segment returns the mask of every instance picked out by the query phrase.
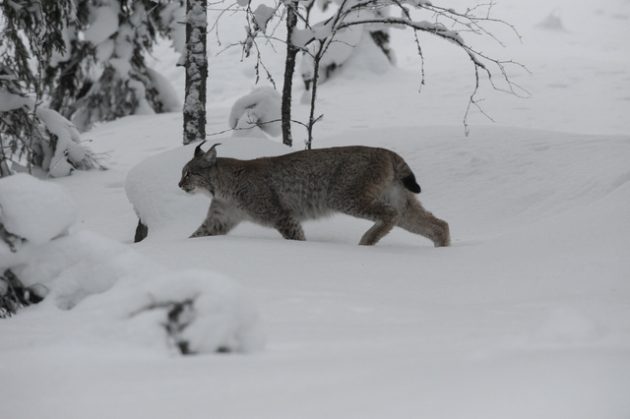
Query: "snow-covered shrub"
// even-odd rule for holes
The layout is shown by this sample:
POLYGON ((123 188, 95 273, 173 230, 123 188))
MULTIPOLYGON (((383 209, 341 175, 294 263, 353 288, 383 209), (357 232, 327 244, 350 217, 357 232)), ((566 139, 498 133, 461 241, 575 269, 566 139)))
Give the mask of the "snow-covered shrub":
POLYGON ((18 252, 24 252, 31 246, 45 243, 56 237, 65 235, 76 219, 76 209, 71 197, 57 185, 43 182, 25 174, 18 174, 0 179, 0 318, 14 314, 20 307, 39 302, 47 293, 47 288, 37 281, 26 285, 12 270, 20 265, 18 252))
MULTIPOLYGON (((56 184, 39 180, 27 174, 18 174, 0 179, 0 225, 3 225, 5 230, 33 244, 43 244, 59 236, 66 234, 77 218, 76 206, 73 200, 65 190, 56 184)), ((0 268, 4 267, 1 259, 0 259, 0 268)))
MULTIPOLYGON (((186 194, 178 186, 183 166, 192 158, 196 144, 191 144, 150 157, 129 170, 125 185, 126 194, 140 220, 147 226, 151 234, 165 234, 170 233, 177 237, 187 237, 200 225, 208 210, 209 200, 208 196, 186 194)), ((267 139, 239 137, 227 137, 214 140, 222 144, 218 147, 218 156, 245 159, 284 154, 289 151, 287 147, 267 139)))
POLYGON ((182 353, 247 352, 261 348, 264 340, 255 306, 240 286, 230 279, 209 271, 171 271, 143 257, 128 246, 86 231, 68 232, 76 218, 76 208, 68 194, 58 185, 23 174, 0 179, 0 232, 9 232, 12 237, 21 239, 18 247, 6 242, 4 233, 0 234, 0 292, 0 318, 6 311, 10 314, 20 306, 46 298, 35 310, 41 310, 52 316, 59 315, 59 310, 67 310, 74 317, 97 327, 88 331, 96 336, 104 331, 108 340, 130 340, 153 346, 162 346, 166 340, 182 353))
POLYGON ((33 166, 40 169, 54 177, 68 176, 75 169, 103 168, 94 155, 81 141, 80 134, 72 123, 55 111, 42 104, 37 105, 34 99, 22 93, 21 86, 12 80, 2 79, 3 74, 11 78, 11 74, 0 64, 0 129, 2 136, 0 159, 0 177, 8 175, 17 170, 25 170, 33 166))
POLYGON ((270 87, 261 87, 255 89, 248 94, 240 98, 233 104, 229 117, 229 125, 234 131, 234 136, 244 136, 251 137, 256 127, 271 136, 278 136, 281 132, 281 98, 278 92, 270 87))

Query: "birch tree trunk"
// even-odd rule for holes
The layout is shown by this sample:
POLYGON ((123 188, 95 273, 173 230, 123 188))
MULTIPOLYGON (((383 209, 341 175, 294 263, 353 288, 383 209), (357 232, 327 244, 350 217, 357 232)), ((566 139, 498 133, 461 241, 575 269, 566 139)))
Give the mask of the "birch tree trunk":
POLYGON ((186 21, 186 55, 185 64, 186 72, 184 112, 183 110, 184 132, 183 141, 184 145, 199 140, 205 140, 206 134, 205 128, 206 124, 206 82, 208 74, 208 67, 206 45, 207 23, 207 5, 206 0, 187 0, 186 21))
POLYGON ((297 12, 298 2, 295 0, 286 0, 286 7, 287 13, 286 18, 287 36, 286 40, 287 50, 285 64, 284 78, 281 109, 282 121, 282 135, 284 145, 292 146, 291 119, 292 83, 296 62, 296 57, 299 50, 293 44, 293 31, 297 24, 297 12))

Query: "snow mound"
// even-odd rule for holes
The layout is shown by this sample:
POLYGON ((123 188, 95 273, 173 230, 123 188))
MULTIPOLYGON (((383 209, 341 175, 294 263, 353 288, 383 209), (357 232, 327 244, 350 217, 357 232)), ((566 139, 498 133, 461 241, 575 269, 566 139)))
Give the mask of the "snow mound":
MULTIPOLYGON (((125 183, 126 194, 140 220, 149 227, 150 235, 158 232, 163 233, 169 231, 177 237, 188 237, 201 223, 208 209, 209 201, 208 196, 186 194, 178 186, 183 166, 192 158, 197 143, 186 146, 150 157, 134 167, 130 170, 125 183)), ((241 137, 228 137, 214 140, 222 144, 217 148, 219 157, 229 157, 241 159, 249 159, 265 156, 279 155, 291 151, 286 146, 266 139, 241 137)))
POLYGON ((189 353, 251 351, 261 347, 263 340, 253 302, 245 296, 243 289, 229 278, 207 271, 178 272, 169 270, 140 255, 128 246, 90 232, 82 231, 64 235, 77 217, 76 205, 59 185, 38 180, 29 175, 21 174, 0 179, 0 223, 6 231, 27 240, 29 244, 1 259, 0 266, 10 269, 27 289, 40 289, 44 301, 30 309, 52 318, 59 315, 59 310, 68 311, 77 324, 86 324, 89 330, 79 330, 63 337, 70 340, 84 334, 93 337, 103 334, 106 341, 128 341, 130 328, 134 330, 132 340, 144 341, 155 347, 163 346, 165 328, 167 335, 182 353, 189 353), (138 328, 137 314, 155 308, 167 309, 151 316, 152 324, 144 315, 143 327, 138 328), (185 318, 176 314, 182 311, 187 312, 185 318))
POLYGON ((162 349, 166 341, 169 352, 178 349, 181 353, 250 352, 263 348, 264 339, 255 305, 242 288, 231 279, 209 271, 171 271, 142 256, 128 246, 90 232, 80 232, 19 253, 19 263, 13 270, 27 287, 37 285, 47 290, 46 300, 30 309, 34 312, 44 314, 49 318, 60 317, 59 310, 67 312, 65 320, 87 325, 62 337, 77 344, 84 338, 104 340, 103 345, 111 345, 124 342, 162 349), (178 311, 185 311, 186 316, 179 316, 178 311))
POLYGON ((258 315, 252 302, 237 283, 223 276, 208 271, 192 270, 166 274, 150 282, 139 295, 138 302, 142 302, 141 313, 136 309, 129 314, 141 316, 151 315, 153 310, 167 309, 168 326, 173 341, 183 352, 190 353, 234 352, 250 352, 259 349, 265 341, 259 325, 258 315))
POLYGON ((41 244, 65 233, 76 220, 77 213, 73 199, 62 187, 53 183, 39 180, 29 174, 17 174, 12 176, 0 179, 0 222, 7 231, 28 241, 37 244, 41 244))
MULTIPOLYGON (((247 133, 243 136, 250 136, 249 131, 255 127, 272 136, 278 136, 281 132, 281 98, 278 92, 270 87, 261 87, 255 89, 250 93, 238 99, 233 105, 229 117, 229 126, 234 129, 240 130, 247 133)), ((239 131, 235 131, 235 135, 240 136, 239 131)))
POLYGON ((553 12, 536 25, 538 27, 546 30, 562 32, 566 32, 566 29, 562 20, 559 15, 555 12, 553 12))
MULTIPOLYGON (((360 42, 363 36, 363 29, 358 26, 352 26, 339 31, 323 56, 320 62, 320 75, 321 81, 328 79, 334 70, 340 67, 352 56, 354 49, 360 42)), ((316 53, 319 46, 316 41, 308 47, 310 54, 304 54, 300 63, 300 72, 305 83, 313 81, 314 76, 314 60, 312 56, 316 53)), ((314 26, 314 31, 321 31, 327 29, 327 24, 319 23, 314 26)))

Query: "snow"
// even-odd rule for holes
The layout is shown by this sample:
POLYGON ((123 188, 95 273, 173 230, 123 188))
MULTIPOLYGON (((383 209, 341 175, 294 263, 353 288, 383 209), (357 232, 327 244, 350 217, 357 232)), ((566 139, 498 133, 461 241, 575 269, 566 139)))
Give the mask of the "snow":
POLYGON ((40 105, 36 111, 37 115, 49 131, 57 137, 57 143, 54 154, 50 162, 49 169, 49 174, 53 177, 59 177, 68 176, 74 169, 75 165, 80 165, 87 155, 86 149, 80 145, 80 134, 74 124, 55 111, 40 105))
MULTIPOLYGON (((30 245, 0 260, 3 269, 11 268, 25 286, 34 286, 45 290, 46 299, 38 308, 37 315, 59 317, 59 310, 68 311, 67 321, 89 320, 89 327, 95 327, 93 338, 110 345, 116 341, 130 345, 142 343, 154 348, 170 349, 164 327, 173 315, 172 310, 175 304, 188 303, 190 308, 187 318, 178 321, 174 344, 185 343, 187 350, 196 353, 212 353, 217 351, 246 352, 260 350, 265 342, 254 303, 240 286, 225 276, 206 270, 177 270, 167 269, 139 254, 128 246, 88 231, 75 231, 68 234, 68 229, 75 221, 77 212, 72 200, 61 186, 35 179, 29 175, 19 174, 0 180, 0 221, 8 231, 28 240, 30 245)), ((79 327, 67 338, 81 340, 87 329, 79 327)))
POLYGON ((554 31, 566 31, 562 21, 561 17, 557 15, 552 13, 550 14, 540 22, 539 22, 537 26, 543 29, 554 31))
MULTIPOLYGON (((198 144, 195 143, 158 154, 140 163, 130 170, 125 183, 126 194, 139 218, 149 227, 149 238, 163 234, 171 234, 181 238, 188 237, 201 224, 207 212, 210 201, 208 197, 198 194, 193 195, 183 192, 178 186, 183 166, 193 157, 194 149, 198 144)), ((217 151, 219 156, 243 159, 250 159, 264 156, 285 154, 288 147, 266 139, 241 137, 221 137, 212 140, 221 144, 217 151)))
POLYGON ((158 93, 159 99, 163 106, 165 112, 176 112, 181 110, 183 105, 179 99, 177 93, 174 88, 168 80, 168 79, 153 69, 148 68, 147 73, 151 79, 158 93))
MULTIPOLYGON (((608 5, 567 0, 518 2, 505 0, 493 6, 493 13, 518 25, 524 43, 509 38, 506 50, 471 36, 478 49, 527 63, 533 74, 515 73, 516 80, 533 94, 527 101, 483 90, 485 110, 498 122, 492 125, 478 113, 471 115, 471 136, 465 139, 461 119, 472 85, 469 59, 452 45, 421 33, 427 82, 419 95, 419 65, 410 31, 390 31, 400 67, 383 73, 361 70, 364 58, 352 57, 335 78, 320 86, 318 108, 326 117, 315 129, 315 147, 361 144, 393 148, 410 164, 424 190, 419 197, 426 208, 451 224, 454 246, 435 250, 428 241, 397 229, 371 249, 355 245, 370 223, 341 216, 304 224, 308 242, 283 241, 275 230, 244 223, 227 236, 186 239, 204 216, 207 200, 177 195, 172 208, 159 199, 152 211, 162 210, 145 242, 129 244, 138 218, 123 189, 141 167, 154 166, 136 179, 138 189, 147 184, 146 195, 131 200, 149 202, 151 188, 166 185, 174 195, 182 166, 192 154, 192 147, 180 147, 182 119, 178 114, 135 116, 100 125, 89 133, 94 151, 110 155, 110 171, 81 173, 49 181, 65 186, 79 206, 79 225, 144 258, 142 264, 125 251, 108 253, 111 264, 129 268, 138 285, 121 276, 109 290, 83 298, 72 310, 60 311, 52 296, 0 324, 2 369, 0 417, 93 418, 127 417, 314 418, 528 418, 615 419, 628 417, 630 378, 630 217, 630 130, 627 70, 630 3, 614 0, 608 5), (265 348, 246 355, 175 356, 164 341, 165 310, 149 310, 128 319, 129 312, 146 306, 153 280, 158 294, 189 296, 187 284, 177 291, 159 283, 167 274, 194 270, 234 279, 256 303, 266 336, 265 348), (547 31, 535 25, 558 8, 567 31, 547 31)), ((234 99, 252 91, 252 61, 240 62, 240 51, 235 48, 213 58, 208 88, 208 133, 225 130, 234 99)), ((152 67, 168 76, 183 97, 183 70, 176 71, 166 43, 152 67)), ((243 16, 233 16, 220 23, 224 46, 242 39, 243 16)), ((277 81, 282 70, 281 53, 264 58, 277 81)), ((269 140, 250 139, 242 154, 258 143, 257 154, 268 153, 269 140)), ((209 137, 209 145, 219 141, 218 155, 227 155, 227 142, 241 139, 209 137)), ((294 118, 303 120, 309 108, 294 101, 294 118)), ((302 128, 294 126, 296 149, 301 149, 302 128)), ((102 290, 108 283, 88 270, 84 278, 96 278, 102 290)), ((456 10, 465 10, 465 1, 453 0, 456 10)))
MULTIPOLYGON (((358 45, 363 35, 363 29, 359 26, 353 26, 338 31, 333 38, 320 62, 320 78, 326 78, 325 71, 327 67, 332 65, 341 66, 351 57, 354 49, 353 47, 358 45)), ((309 54, 304 54, 300 64, 300 71, 303 79, 308 80, 312 80, 314 72, 314 61, 312 57, 317 51, 319 47, 319 42, 314 42, 308 46, 309 54)), ((320 28, 325 26, 320 25, 315 25, 314 29, 319 39, 330 36, 328 33, 322 34, 320 28)))
POLYGON ((92 11, 90 24, 83 34, 85 40, 92 43, 93 45, 97 45, 105 41, 118 31, 118 19, 117 10, 119 6, 118 2, 113 1, 111 5, 98 7, 92 11))
POLYGON ((254 22, 263 33, 265 32, 269 21, 273 18, 276 9, 263 4, 259 4, 254 11, 254 17, 253 15, 254 22))
POLYGON ((172 41, 172 46, 175 51, 180 54, 180 58, 178 64, 184 64, 185 42, 185 25, 181 24, 185 18, 185 6, 175 3, 168 3, 160 13, 160 20, 168 26, 169 32, 169 37, 172 41))
MULTIPOLYGON (((251 92, 235 101, 230 112, 229 119, 229 126, 234 129, 247 130, 251 129, 257 126, 261 130, 272 136, 279 136, 281 133, 281 98, 278 92, 274 89, 270 87, 260 87, 255 89, 251 92)), ((245 136, 250 135, 245 131, 245 136)), ((234 133, 238 136, 238 130, 234 133)))
POLYGON ((34 243, 39 244, 46 242, 66 232, 75 222, 78 217, 73 198, 63 189, 58 185, 39 180, 27 174, 17 174, 12 176, 0 179, 0 223, 11 233, 34 243))
POLYGON ((5 89, 3 87, 0 91, 0 112, 5 112, 20 108, 24 106, 32 106, 32 99, 19 95, 11 93, 5 89))

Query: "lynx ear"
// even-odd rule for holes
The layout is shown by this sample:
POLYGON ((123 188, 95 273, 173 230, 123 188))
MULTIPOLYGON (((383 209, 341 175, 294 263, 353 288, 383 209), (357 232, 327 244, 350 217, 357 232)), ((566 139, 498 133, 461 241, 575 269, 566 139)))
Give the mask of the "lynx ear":
POLYGON ((217 155, 216 151, 216 147, 222 144, 220 143, 216 143, 207 151, 206 151, 203 158, 209 163, 214 163, 216 160, 217 155))
POLYGON ((201 146, 207 141, 205 140, 204 140, 195 148, 194 155, 196 157, 202 154, 203 154, 203 149, 202 151, 201 146))

